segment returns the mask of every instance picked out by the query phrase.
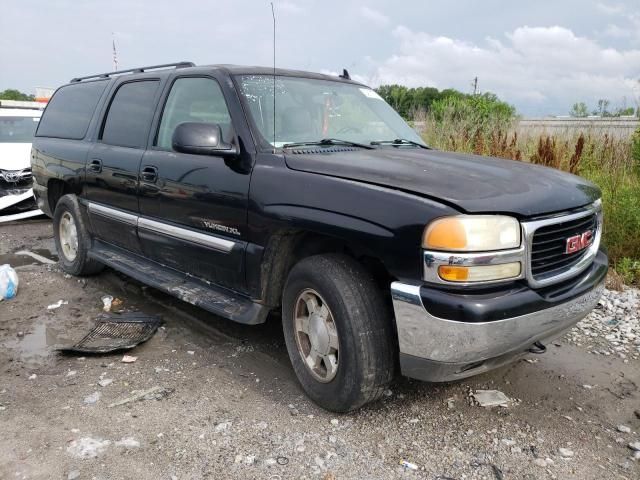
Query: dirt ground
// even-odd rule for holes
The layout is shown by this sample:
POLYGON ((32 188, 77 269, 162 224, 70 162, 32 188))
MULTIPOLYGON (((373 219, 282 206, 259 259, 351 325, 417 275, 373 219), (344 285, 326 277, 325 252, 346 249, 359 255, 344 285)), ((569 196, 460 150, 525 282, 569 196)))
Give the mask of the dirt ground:
POLYGON ((335 479, 423 478, 428 479, 640 479, 640 464, 627 444, 640 441, 639 356, 595 355, 590 345, 562 340, 550 345, 546 355, 532 356, 500 370, 457 383, 435 385, 399 378, 380 401, 348 415, 334 415, 318 408, 301 392, 289 363, 278 318, 274 316, 264 325, 250 327, 230 323, 108 270, 95 277, 80 279, 66 275, 56 266, 16 252, 27 250, 55 260, 50 222, 46 219, 0 226, 0 262, 16 266, 21 281, 17 298, 0 303, 0 479, 287 479, 292 478, 335 479), (163 316, 164 325, 151 340, 127 353, 138 357, 136 363, 121 363, 122 354, 80 357, 57 354, 55 347, 73 343, 87 334, 102 307, 101 297, 106 293, 123 300, 125 308, 163 316), (509 406, 489 409, 469 404, 468 391, 497 388, 513 400, 509 406), (158 386, 157 390, 141 400, 111 407, 112 403, 158 386), (55 310, 46 308, 60 300, 68 301, 55 310), (403 459, 416 465, 417 469, 399 465, 403 459))

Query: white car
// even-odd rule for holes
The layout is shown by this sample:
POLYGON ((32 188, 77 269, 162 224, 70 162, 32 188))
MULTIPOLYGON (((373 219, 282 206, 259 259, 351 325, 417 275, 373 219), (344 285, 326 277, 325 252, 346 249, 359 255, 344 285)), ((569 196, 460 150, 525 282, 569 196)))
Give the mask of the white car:
POLYGON ((31 186, 32 180, 30 161, 31 143, 40 119, 44 105, 37 102, 29 102, 0 100, 0 223, 41 215, 42 213, 37 207, 31 186))

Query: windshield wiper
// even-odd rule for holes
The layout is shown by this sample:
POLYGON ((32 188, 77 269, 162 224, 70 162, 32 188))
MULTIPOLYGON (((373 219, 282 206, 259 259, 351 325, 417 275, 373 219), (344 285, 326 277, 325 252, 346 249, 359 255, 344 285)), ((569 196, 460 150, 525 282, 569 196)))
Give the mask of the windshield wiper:
POLYGON ((307 146, 319 145, 323 146, 340 145, 345 145, 357 147, 365 149, 373 149, 372 146, 346 140, 331 138, 325 138, 320 140, 315 141, 297 142, 284 144, 282 147, 285 148, 307 146))
POLYGON ((396 146, 407 145, 411 145, 426 149, 431 149, 431 147, 425 145, 417 142, 402 138, 391 140, 373 141, 369 144, 374 145, 389 145, 396 146))

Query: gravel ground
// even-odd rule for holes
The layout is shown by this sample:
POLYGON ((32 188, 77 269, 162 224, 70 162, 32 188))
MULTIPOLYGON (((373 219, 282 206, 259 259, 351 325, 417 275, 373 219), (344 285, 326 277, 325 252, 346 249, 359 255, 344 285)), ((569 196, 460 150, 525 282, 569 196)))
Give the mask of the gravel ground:
POLYGON ((347 415, 333 415, 318 408, 302 394, 288 362, 278 317, 270 318, 265 325, 250 327, 230 323, 108 270, 95 277, 79 279, 63 274, 57 265, 45 264, 15 252, 26 249, 55 260, 49 221, 33 221, 0 227, 0 263, 16 265, 21 281, 18 297, 0 306, 0 478, 191 479, 217 478, 252 479, 367 479, 406 478, 437 479, 635 479, 640 478, 640 462, 632 447, 640 449, 640 371, 639 290, 607 291, 598 309, 543 355, 528 357, 508 367, 464 381, 437 386, 399 378, 379 402, 347 415), (101 311, 101 297, 106 293, 124 301, 124 308, 162 315, 165 324, 151 340, 127 353, 138 358, 134 363, 122 363, 122 355, 62 356, 53 349, 82 338, 101 311), (475 405, 469 394, 481 389, 498 389, 510 399, 506 407, 485 408, 475 405), (112 407, 133 395, 141 399, 112 407), (69 302, 55 309, 46 309, 60 300, 69 302))

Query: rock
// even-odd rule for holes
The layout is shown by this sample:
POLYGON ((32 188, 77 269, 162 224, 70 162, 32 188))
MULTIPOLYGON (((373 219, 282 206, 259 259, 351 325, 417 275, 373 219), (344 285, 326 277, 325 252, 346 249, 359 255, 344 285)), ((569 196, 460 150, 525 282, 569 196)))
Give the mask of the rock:
POLYGON ((548 465, 545 459, 539 458, 535 458, 533 461, 534 464, 545 469, 548 465))
POLYGON ((122 447, 126 449, 130 449, 139 448, 140 446, 140 442, 134 438, 132 437, 123 437, 122 439, 116 442, 115 441, 115 446, 118 447, 122 447))
POLYGON ((78 470, 74 470, 70 472, 69 472, 67 476, 67 480, 76 480, 80 478, 80 473, 78 470))
POLYGON ((101 396, 100 392, 97 391, 93 393, 84 398, 84 403, 90 405, 97 403, 101 396))
POLYGON ((640 441, 635 441, 637 442, 630 442, 628 445, 629 448, 635 451, 640 451, 640 441))
POLYGON ((75 457, 84 459, 97 457, 100 454, 104 452, 111 443, 109 440, 103 440, 99 438, 83 437, 81 439, 71 441, 66 451, 75 457))
POLYGON ((31 374, 28 378, 28 380, 35 380, 37 377, 37 375, 35 374, 31 374))
POLYGON ((335 419, 331 419, 330 424, 334 426, 338 426, 339 424, 339 420, 334 418, 335 419))
POLYGON ((255 463, 256 457, 256 455, 249 455, 244 457, 244 464, 249 465, 253 465, 251 464, 255 463))
POLYGON ((617 428, 618 431, 624 433, 629 433, 631 432, 631 428, 625 425, 618 425, 617 428))
POLYGON ((214 432, 216 433, 220 433, 226 431, 231 427, 232 423, 233 422, 227 421, 217 424, 214 428, 214 432))
POLYGON ((68 377, 75 376, 77 373, 77 371, 73 370, 71 370, 67 372, 66 377, 68 377))
POLYGON ((506 446, 510 447, 515 445, 516 443, 517 442, 511 439, 502 439, 501 442, 506 446))
POLYGON ((269 467, 273 466, 277 464, 277 462, 276 460, 272 458, 269 458, 264 461, 265 466, 269 467))
POLYGON ((560 447, 558 450, 559 454, 564 458, 570 458, 574 456, 574 452, 571 450, 566 448, 560 447))

